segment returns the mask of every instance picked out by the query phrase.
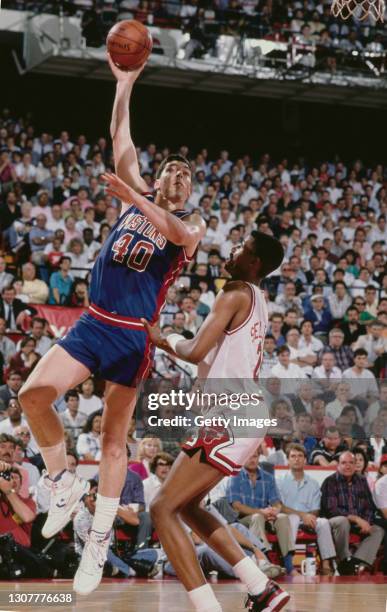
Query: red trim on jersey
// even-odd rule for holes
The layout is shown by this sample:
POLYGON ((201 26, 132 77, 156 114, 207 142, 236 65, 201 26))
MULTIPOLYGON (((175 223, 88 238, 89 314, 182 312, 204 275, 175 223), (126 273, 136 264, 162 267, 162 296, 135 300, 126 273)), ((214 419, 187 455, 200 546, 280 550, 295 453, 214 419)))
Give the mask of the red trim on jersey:
POLYGON ((136 379, 136 383, 137 383, 144 379, 148 377, 149 371, 152 364, 152 346, 150 342, 149 336, 147 336, 146 344, 144 352, 144 357, 141 363, 137 372, 136 379))
POLYGON ((88 309, 88 313, 95 318, 107 324, 118 327, 137 330, 142 331, 146 331, 140 319, 129 317, 126 316, 108 312, 94 304, 91 304, 88 309))
POLYGON ((205 444, 201 438, 198 438, 193 444, 189 444, 189 441, 183 444, 181 448, 184 452, 190 456, 193 456, 197 452, 201 451, 201 461, 214 467, 222 473, 228 476, 233 476, 238 474, 241 470, 243 466, 236 464, 227 457, 223 456, 218 450, 211 454, 212 449, 205 444))
POLYGON ((249 287, 251 292, 252 292, 252 303, 249 314, 248 315, 244 322, 243 322, 236 328, 229 331, 225 330, 225 334, 230 335, 234 334, 242 328, 248 323, 252 316, 254 311, 255 305, 255 292, 250 285, 250 284, 247 283, 248 287, 249 287))
POLYGON ((187 256, 186 252, 184 246, 178 254, 176 258, 172 261, 169 269, 166 273, 164 277, 163 285, 162 285, 157 299, 155 312, 150 323, 154 323, 158 319, 160 311, 163 307, 165 303, 166 295, 167 291, 169 287, 174 281, 179 274, 184 264, 191 261, 192 257, 187 256))

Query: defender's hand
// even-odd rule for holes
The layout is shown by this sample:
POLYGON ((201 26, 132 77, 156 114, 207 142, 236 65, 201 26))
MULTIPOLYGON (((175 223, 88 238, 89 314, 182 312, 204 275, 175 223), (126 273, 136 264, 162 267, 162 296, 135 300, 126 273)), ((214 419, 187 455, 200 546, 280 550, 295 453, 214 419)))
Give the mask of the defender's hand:
POLYGON ((161 335, 159 324, 157 323, 152 327, 149 322, 145 319, 141 317, 141 321, 144 325, 145 329, 149 336, 150 342, 159 348, 166 350, 166 347, 170 349, 168 344, 165 339, 161 335))

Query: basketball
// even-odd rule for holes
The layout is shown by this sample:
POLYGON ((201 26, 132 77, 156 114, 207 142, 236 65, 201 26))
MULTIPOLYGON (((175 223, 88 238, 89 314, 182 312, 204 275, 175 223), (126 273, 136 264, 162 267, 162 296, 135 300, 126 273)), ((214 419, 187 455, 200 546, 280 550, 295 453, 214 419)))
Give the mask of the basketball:
POLYGON ((107 37, 107 49, 115 65, 120 69, 124 71, 131 71, 136 70, 142 66, 146 61, 151 52, 153 43, 151 34, 147 28, 140 22, 133 20, 126 20, 116 23, 110 30, 107 37))

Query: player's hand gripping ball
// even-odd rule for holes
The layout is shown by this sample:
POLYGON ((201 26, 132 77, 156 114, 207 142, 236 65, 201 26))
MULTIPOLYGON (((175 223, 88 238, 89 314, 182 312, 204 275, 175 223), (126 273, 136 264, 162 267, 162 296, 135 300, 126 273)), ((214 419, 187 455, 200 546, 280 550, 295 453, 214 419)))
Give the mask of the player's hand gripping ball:
POLYGON ((107 36, 107 50, 113 61, 116 67, 123 71, 133 71, 139 69, 146 61, 151 53, 153 44, 152 37, 146 26, 139 22, 134 20, 125 20, 119 22, 112 27, 107 36))

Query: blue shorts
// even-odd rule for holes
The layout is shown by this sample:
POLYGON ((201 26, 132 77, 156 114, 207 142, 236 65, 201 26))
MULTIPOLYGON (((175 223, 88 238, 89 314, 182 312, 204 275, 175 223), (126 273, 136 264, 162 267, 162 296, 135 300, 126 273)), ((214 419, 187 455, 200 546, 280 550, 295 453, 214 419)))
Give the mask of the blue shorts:
POLYGON ((135 387, 138 382, 147 377, 153 357, 153 351, 149 342, 148 336, 143 327, 139 329, 124 328, 113 324, 109 324, 97 319, 88 313, 84 313, 67 335, 57 343, 75 359, 87 367, 90 371, 106 380, 130 387, 135 387))

